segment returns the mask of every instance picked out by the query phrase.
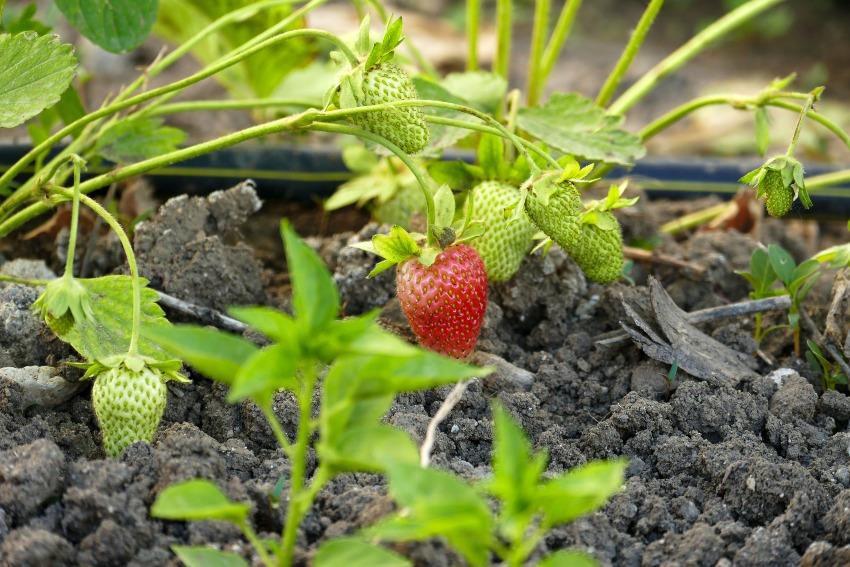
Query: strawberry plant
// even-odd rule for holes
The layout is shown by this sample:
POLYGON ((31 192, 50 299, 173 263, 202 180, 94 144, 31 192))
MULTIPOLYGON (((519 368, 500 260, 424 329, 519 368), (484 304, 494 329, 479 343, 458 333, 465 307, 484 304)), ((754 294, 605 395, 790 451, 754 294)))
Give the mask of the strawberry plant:
POLYGON ((838 385, 848 386, 848 378, 844 373, 839 364, 832 361, 823 353, 819 345, 810 339, 807 339, 806 343, 808 348, 805 355, 806 359, 813 371, 819 374, 821 379, 821 383, 824 390, 835 390, 838 385))

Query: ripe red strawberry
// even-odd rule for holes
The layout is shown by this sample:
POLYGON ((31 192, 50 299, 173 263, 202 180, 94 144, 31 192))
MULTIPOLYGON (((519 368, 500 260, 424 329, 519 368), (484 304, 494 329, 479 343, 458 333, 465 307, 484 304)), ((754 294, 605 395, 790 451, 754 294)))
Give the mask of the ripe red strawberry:
POLYGON ((404 312, 415 334, 423 346, 440 353, 459 358, 467 357, 474 348, 480 332, 486 310, 488 290, 487 275, 481 258, 473 248, 464 244, 450 246, 439 253, 431 266, 425 266, 415 257, 406 260, 397 267, 397 294, 404 312))

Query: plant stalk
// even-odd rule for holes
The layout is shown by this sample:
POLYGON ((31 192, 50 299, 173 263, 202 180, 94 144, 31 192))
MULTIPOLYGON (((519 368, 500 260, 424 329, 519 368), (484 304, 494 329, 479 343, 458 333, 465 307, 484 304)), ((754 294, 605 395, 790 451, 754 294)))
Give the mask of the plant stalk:
POLYGON ((818 98, 823 89, 821 86, 811 92, 807 98, 805 104, 801 110, 800 115, 796 124, 795 130, 786 152, 786 156, 793 157, 794 152, 798 143, 802 128, 803 123, 814 103, 818 98))
POLYGON ((527 106, 534 106, 538 103, 542 90, 543 72, 543 55, 548 31, 550 12, 550 0, 535 0, 535 6, 533 27, 528 67, 527 90, 527 106))
POLYGON ((496 0, 497 36, 497 48, 493 65, 493 71, 504 79, 509 82, 511 37, 512 27, 512 18, 513 4, 512 0, 496 0))
POLYGON ((628 43, 611 73, 606 80, 599 93, 596 100, 597 105, 604 108, 609 103, 621 81, 625 75, 645 40, 646 36, 665 0, 651 0, 634 30, 628 43))
POLYGON ((314 363, 308 362, 303 369, 300 390, 297 395, 299 408, 298 423, 298 429, 295 442, 292 447, 292 454, 290 464, 290 485, 289 490, 290 498, 284 527, 281 539, 281 553, 277 564, 287 567, 292 564, 297 536, 297 530, 310 504, 306 508, 303 496, 307 463, 307 453, 312 432, 311 423, 313 392, 317 378, 316 369, 314 363))
POLYGON ((541 68, 540 86, 541 90, 545 87, 546 82, 553 69, 563 47, 570 34, 579 9, 583 0, 565 0, 557 22, 544 52, 541 68))
POLYGON ((467 56, 466 67, 467 71, 477 71, 479 67, 478 62, 478 48, 480 25, 481 0, 466 0, 466 22, 467 50, 467 56))
POLYGON ((80 194, 79 190, 81 170, 84 165, 84 161, 78 156, 74 156, 73 160, 74 174, 74 184, 72 204, 71 220, 69 232, 69 238, 64 273, 64 277, 70 279, 74 278, 74 266, 76 243, 78 236, 80 194))
POLYGON ((786 0, 751 0, 728 13, 704 29, 660 62, 622 94, 609 108, 609 114, 622 114, 629 110, 657 86, 659 82, 677 70, 717 40, 764 11, 779 4, 786 0))

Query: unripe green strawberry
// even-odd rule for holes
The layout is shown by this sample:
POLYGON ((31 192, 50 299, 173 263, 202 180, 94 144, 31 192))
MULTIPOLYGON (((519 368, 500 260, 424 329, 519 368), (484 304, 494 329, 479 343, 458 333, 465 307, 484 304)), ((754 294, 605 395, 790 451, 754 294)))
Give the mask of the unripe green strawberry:
POLYGON ((394 195, 384 203, 377 204, 372 211, 375 220, 381 223, 391 225, 398 225, 410 229, 413 216, 425 212, 426 206, 425 199, 416 180, 412 183, 402 183, 394 195))
POLYGON ((621 277, 624 263, 621 227, 613 214, 607 211, 597 211, 597 215, 608 217, 607 222, 616 226, 609 230, 605 230, 594 224, 584 223, 580 225, 581 235, 577 240, 574 245, 565 249, 576 262, 589 280, 599 283, 609 283, 617 280, 621 277))
MULTIPOLYGON (((416 153, 424 149, 429 140, 429 131, 421 110, 416 107, 398 107, 375 112, 354 115, 351 119, 357 126, 388 139, 407 153, 416 153)), ((363 96, 359 103, 363 106, 367 106, 419 98, 416 89, 406 72, 396 65, 389 63, 381 63, 365 73, 363 81, 363 96)))
POLYGON ((494 181, 485 181, 471 190, 474 206, 474 218, 483 222, 486 229, 484 234, 470 242, 482 257, 489 279, 495 282, 505 281, 511 278, 518 270, 523 259, 533 244, 533 237, 537 230, 533 223, 524 215, 509 221, 505 216, 505 209, 518 203, 521 193, 514 187, 505 183, 494 181))
POLYGON ((774 217, 784 217, 791 209, 794 198, 794 192, 792 187, 786 186, 783 181, 781 172, 773 169, 767 169, 759 184, 759 188, 764 195, 765 201, 765 206, 769 214, 774 217))
POLYGON ((412 257, 399 264, 397 270, 397 297, 412 329, 422 345, 437 352, 458 358, 463 358, 470 354, 475 347, 483 322, 487 304, 488 287, 487 276, 482 260, 473 248, 464 244, 450 246, 438 253, 432 265, 426 266, 416 257, 412 257))
POLYGON ((526 201, 526 211, 536 226, 566 251, 573 247, 580 236, 579 216, 583 209, 578 190, 570 184, 563 184, 548 196, 548 201, 541 199, 534 193, 530 193, 526 201))
POLYGON ((132 370, 122 363, 110 368, 106 368, 96 376, 92 392, 93 407, 102 431, 104 447, 110 456, 117 457, 131 444, 138 441, 151 442, 164 411, 167 399, 166 376, 158 369, 145 365, 138 371, 132 370))

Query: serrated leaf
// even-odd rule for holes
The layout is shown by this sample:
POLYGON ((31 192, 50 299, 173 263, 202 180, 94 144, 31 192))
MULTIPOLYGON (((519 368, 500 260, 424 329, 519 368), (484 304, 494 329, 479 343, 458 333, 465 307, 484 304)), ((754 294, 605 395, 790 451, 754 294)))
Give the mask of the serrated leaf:
POLYGON ((208 547, 200 546, 175 546, 171 548, 183 564, 187 567, 249 567, 247 561, 240 556, 232 552, 226 552, 208 547))
POLYGON ((209 328, 191 325, 179 325, 168 327, 147 327, 143 329, 143 335, 154 341, 167 351, 193 367, 205 376, 226 384, 231 384, 242 366, 251 356, 259 350, 253 343, 239 336, 209 328))
POLYGON ((518 126, 553 149, 589 160, 625 165, 630 165, 645 154, 645 149, 637 136, 620 129, 622 117, 609 115, 592 101, 576 93, 557 93, 542 107, 523 108, 519 110, 517 122, 518 126))
POLYGON ((313 560, 314 567, 399 567, 409 567, 413 564, 407 559, 387 549, 369 543, 355 537, 342 537, 322 543, 313 560))
POLYGON ((160 519, 191 521, 210 520, 220 520, 239 524, 245 521, 250 510, 250 504, 231 501, 215 484, 199 478, 167 486, 157 497, 151 508, 151 515, 160 519))
POLYGON ((122 53, 138 47, 148 36, 156 20, 157 12, 157 0, 56 0, 56 5, 72 25, 84 36, 102 48, 113 53, 122 53))
MULTIPOLYGON (((69 312, 58 318, 47 315, 46 320, 47 324, 59 338, 68 343, 87 360, 102 360, 109 357, 126 353, 129 347, 132 324, 132 277, 121 275, 113 275, 90 279, 74 279, 86 292, 90 300, 91 316, 76 320, 69 312)), ((145 286, 142 290, 142 326, 150 328, 157 328, 170 326, 157 302, 159 294, 145 286)), ((139 343, 140 354, 160 360, 170 359, 160 346, 148 339, 142 338, 139 343)), ((147 281, 143 280, 142 285, 147 286, 147 281)))
POLYGON ((186 134, 180 129, 163 125, 162 120, 157 118, 140 118, 116 122, 99 136, 95 149, 103 157, 119 164, 127 164, 159 156, 176 150, 181 143, 186 140, 186 134))
POLYGON ((0 128, 9 128, 17 126, 49 107, 57 103, 70 84, 76 72, 77 61, 70 45, 61 43, 57 36, 49 35, 40 36, 33 32, 28 31, 13 35, 0 33, 0 128))
POLYGON ((494 73, 481 71, 472 71, 460 73, 451 73, 442 80, 441 84, 448 92, 467 101, 473 107, 489 114, 497 114, 499 109, 502 105, 507 91, 507 83, 504 78, 494 73))

